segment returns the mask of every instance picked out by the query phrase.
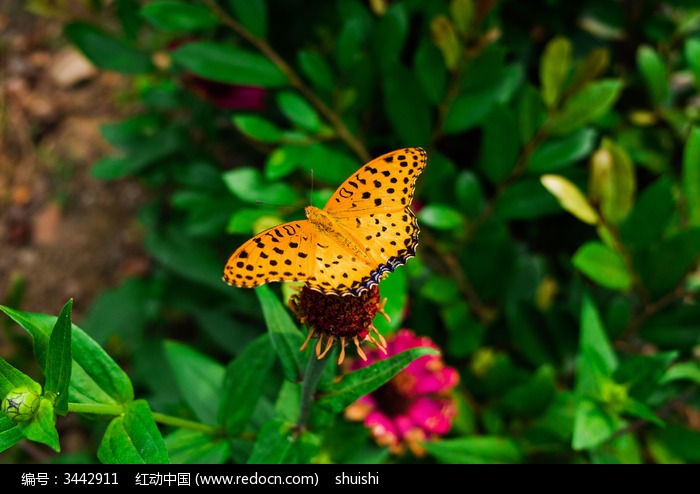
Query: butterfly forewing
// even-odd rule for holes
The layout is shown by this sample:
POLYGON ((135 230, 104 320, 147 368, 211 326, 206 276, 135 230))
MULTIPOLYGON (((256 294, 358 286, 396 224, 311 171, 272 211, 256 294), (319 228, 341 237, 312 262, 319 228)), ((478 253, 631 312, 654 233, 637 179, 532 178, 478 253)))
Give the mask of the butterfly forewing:
POLYGON ((375 211, 403 209, 411 204, 417 178, 426 166, 427 154, 422 148, 406 148, 382 155, 359 168, 351 177, 341 184, 329 200, 324 209, 335 214, 349 215, 356 214, 361 210, 371 210, 375 211))
POLYGON ((266 283, 276 281, 305 281, 314 274, 315 264, 312 260, 315 242, 315 231, 306 220, 300 220, 279 225, 259 233, 246 242, 233 253, 225 266, 223 279, 228 284, 240 287, 251 288, 266 283))

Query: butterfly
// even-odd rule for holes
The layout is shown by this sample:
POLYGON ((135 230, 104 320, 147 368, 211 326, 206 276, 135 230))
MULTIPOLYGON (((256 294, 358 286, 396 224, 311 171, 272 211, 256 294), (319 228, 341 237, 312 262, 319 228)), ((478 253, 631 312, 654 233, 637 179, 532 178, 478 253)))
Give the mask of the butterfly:
POLYGON ((393 151, 378 157, 363 165, 337 188, 323 209, 312 206, 305 207, 306 220, 291 221, 263 231, 241 245, 230 257, 224 268, 223 279, 227 284, 239 287, 252 288, 269 282, 304 281, 310 288, 325 294, 358 295, 380 282, 383 277, 415 255, 419 231, 415 214, 410 208, 417 178, 427 165, 427 154, 422 148, 412 147, 393 151))

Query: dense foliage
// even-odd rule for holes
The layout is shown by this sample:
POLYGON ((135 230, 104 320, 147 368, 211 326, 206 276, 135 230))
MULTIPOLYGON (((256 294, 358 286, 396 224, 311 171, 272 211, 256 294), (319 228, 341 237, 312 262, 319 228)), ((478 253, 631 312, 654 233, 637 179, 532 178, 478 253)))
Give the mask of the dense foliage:
POLYGON ((24 438, 59 449, 56 416, 80 414, 96 439, 86 459, 104 462, 245 463, 306 462, 700 462, 700 308, 698 304, 700 235, 700 1, 587 2, 484 0, 395 1, 119 0, 97 3, 93 17, 66 22, 64 36, 101 70, 118 72, 133 80, 133 117, 103 127, 103 137, 121 152, 94 163, 93 176, 106 181, 139 180, 153 199, 140 212, 145 245, 155 264, 147 277, 129 280, 100 296, 86 319, 71 327, 70 300, 57 317, 2 307, 2 312, 28 331, 44 378, 38 382, 0 358, 0 393, 17 405, 0 418, 0 449, 22 461, 15 444, 24 438), (223 264, 239 243, 266 227, 302 216, 305 204, 323 205, 336 186, 370 158, 405 146, 422 146, 429 155, 413 201, 421 229, 418 254, 379 285, 391 323, 379 315, 374 324, 387 337, 402 327, 431 338, 461 381, 451 392, 457 409, 450 432, 423 443, 423 457, 407 450, 398 455, 375 443, 363 423, 347 420, 341 411, 429 350, 417 348, 352 372, 332 363, 318 370, 313 350, 298 351, 307 333, 285 306, 290 291, 276 284, 252 290, 229 287, 221 279, 223 264), (311 395, 301 389, 317 378, 318 393, 311 395))

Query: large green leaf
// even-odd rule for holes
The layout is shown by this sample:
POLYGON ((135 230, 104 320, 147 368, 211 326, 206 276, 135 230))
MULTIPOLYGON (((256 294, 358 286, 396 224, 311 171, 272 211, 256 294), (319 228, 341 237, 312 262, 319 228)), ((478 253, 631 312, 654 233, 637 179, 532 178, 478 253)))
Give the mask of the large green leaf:
POLYGON ((604 79, 588 84, 584 89, 565 100, 562 109, 551 116, 546 123, 547 129, 551 134, 560 135, 569 133, 604 115, 615 103, 622 89, 622 81, 615 79, 604 79))
POLYGON ((268 28, 267 25, 267 4, 266 0, 227 0, 229 7, 238 21, 254 35, 264 39, 267 35, 268 28))
POLYGON ((113 419, 107 428, 98 449, 97 454, 101 462, 107 464, 168 464, 169 460, 165 442, 158 428, 148 403, 143 400, 137 400, 128 404, 125 409, 125 413, 113 419))
POLYGON ((550 173, 572 165, 589 155, 594 148, 595 144, 596 133, 593 129, 587 128, 582 128, 570 134, 557 138, 553 138, 546 141, 534 150, 530 158, 528 166, 528 171, 536 173, 550 173))
POLYGON ((230 457, 230 447, 225 439, 215 439, 211 435, 198 431, 183 429, 178 429, 164 438, 171 464, 183 464, 187 465, 198 464, 222 464, 230 457))
POLYGON ((519 152, 519 139, 516 119, 512 112, 502 105, 495 104, 483 122, 483 136, 480 159, 477 166, 492 183, 499 183, 506 179, 510 174, 515 166, 519 152))
POLYGON ((269 372, 275 360, 275 354, 272 348, 268 334, 263 334, 247 346, 227 367, 223 382, 222 397, 219 413, 219 421, 226 429, 229 435, 234 437, 243 432, 254 410, 268 377, 269 372))
POLYGON ((165 344, 165 354, 169 362, 171 371, 185 401, 201 421, 210 424, 218 424, 218 411, 222 397, 222 385, 225 372, 224 367, 212 359, 183 344, 168 340, 165 344))
POLYGON ((571 42, 567 39, 562 37, 558 37, 551 40, 545 48, 540 63, 540 76, 542 99, 548 107, 555 107, 558 103, 565 87, 571 66, 572 62, 572 47, 571 42))
POLYGON ((271 343, 282 365, 286 377, 289 381, 297 382, 302 375, 305 364, 303 356, 299 349, 303 343, 304 339, 288 312, 282 305, 274 293, 265 284, 255 289, 261 305, 271 343))
POLYGON ((65 36, 84 53, 87 58, 96 66, 103 69, 129 74, 138 74, 150 71, 152 67, 150 56, 134 47, 124 40, 120 38, 107 33, 93 25, 82 22, 75 22, 67 25, 64 29, 65 36))
POLYGON ((618 290, 629 290, 632 285, 632 277, 623 259, 620 254, 600 242, 591 241, 586 243, 577 250, 572 259, 574 266, 587 276, 596 282, 605 287, 618 290))
POLYGON ((307 464, 318 452, 321 438, 308 431, 297 432, 294 425, 277 420, 273 420, 264 425, 260 431, 248 461, 249 464, 307 464))
POLYGON ((201 77, 219 82, 264 87, 277 87, 287 85, 287 76, 272 62, 260 54, 234 46, 210 41, 198 41, 185 44, 172 53, 172 59, 186 69, 201 77))
POLYGON ((386 382, 403 369, 414 360, 423 356, 438 353, 434 349, 426 347, 419 347, 410 349, 347 374, 337 383, 332 383, 321 390, 318 399, 318 405, 329 409, 334 412, 339 412, 359 398, 370 393, 386 382))
POLYGON ((44 370, 46 378, 44 389, 45 394, 53 394, 56 398, 54 406, 56 413, 66 415, 68 408, 69 388, 71 376, 71 321, 72 299, 66 303, 61 311, 51 332, 48 345, 46 366, 44 370))
POLYGON ((683 160, 683 187, 690 224, 696 227, 700 227, 700 127, 695 126, 691 129, 684 149, 683 160))
POLYGON ((460 438, 446 439, 439 441, 427 441, 422 443, 427 452, 442 463, 457 464, 502 464, 519 463, 523 461, 523 453, 518 445, 511 439, 503 437, 487 436, 473 436, 460 438))
POLYGON ((144 5, 141 9, 141 15, 147 19, 152 25, 161 30, 182 33, 186 33, 211 28, 217 25, 219 21, 215 14, 209 9, 202 5, 174 0, 157 0, 144 5))

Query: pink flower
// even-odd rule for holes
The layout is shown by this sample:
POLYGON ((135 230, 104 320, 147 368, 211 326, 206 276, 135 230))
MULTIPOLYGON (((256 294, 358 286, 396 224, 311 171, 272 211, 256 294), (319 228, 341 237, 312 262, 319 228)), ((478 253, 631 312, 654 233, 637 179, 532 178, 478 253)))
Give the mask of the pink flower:
MULTIPOLYGON (((407 447, 417 456, 421 456, 425 453, 420 443, 448 433, 456 413, 456 403, 450 392, 459 383, 459 375, 455 368, 445 366, 440 355, 427 355, 415 360, 385 384, 370 394, 359 399, 345 410, 345 416, 352 420, 363 420, 377 443, 388 447, 393 454, 402 454, 407 447)), ((428 347, 439 349, 430 338, 417 336, 411 330, 402 329, 387 341, 387 356, 374 350, 367 353, 367 361, 353 361, 352 368, 357 369, 414 347, 428 347)))

